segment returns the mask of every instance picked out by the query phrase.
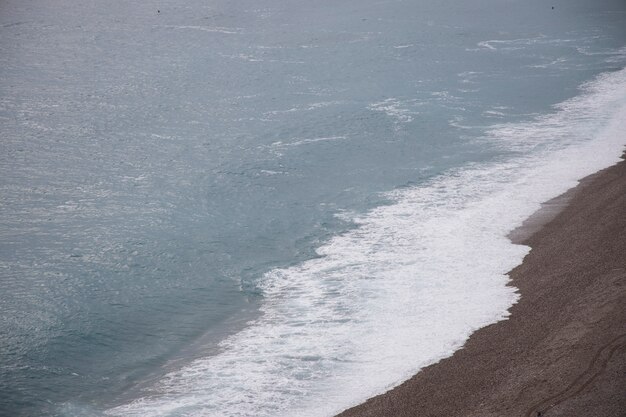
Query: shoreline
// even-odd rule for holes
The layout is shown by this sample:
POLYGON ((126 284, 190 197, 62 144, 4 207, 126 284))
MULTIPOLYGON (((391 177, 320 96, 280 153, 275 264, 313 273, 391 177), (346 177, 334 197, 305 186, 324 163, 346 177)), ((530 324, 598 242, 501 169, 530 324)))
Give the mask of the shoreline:
POLYGON ((519 288, 520 301, 509 309, 511 317, 475 331, 464 346, 451 356, 425 368, 404 383, 355 407, 346 410, 337 417, 401 417, 405 416, 444 417, 583 416, 626 417, 626 268, 626 162, 623 156, 621 161, 581 180, 578 185, 560 196, 547 202, 520 227, 509 234, 512 243, 529 245, 532 249, 520 265, 509 272, 511 286, 519 288))

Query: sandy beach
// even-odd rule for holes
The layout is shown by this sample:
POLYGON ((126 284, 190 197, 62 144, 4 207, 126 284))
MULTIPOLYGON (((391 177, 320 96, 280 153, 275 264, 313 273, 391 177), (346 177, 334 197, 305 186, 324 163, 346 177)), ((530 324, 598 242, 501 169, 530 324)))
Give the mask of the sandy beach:
POLYGON ((449 358, 426 368, 397 388, 342 413, 340 417, 390 416, 453 417, 505 417, 558 416, 613 417, 626 416, 626 160, 580 181, 580 185, 559 198, 548 203, 519 230, 511 234, 512 241, 530 245, 532 250, 521 265, 510 272, 511 284, 520 290, 520 302, 512 307, 509 319, 484 328, 474 333, 464 347, 449 358))

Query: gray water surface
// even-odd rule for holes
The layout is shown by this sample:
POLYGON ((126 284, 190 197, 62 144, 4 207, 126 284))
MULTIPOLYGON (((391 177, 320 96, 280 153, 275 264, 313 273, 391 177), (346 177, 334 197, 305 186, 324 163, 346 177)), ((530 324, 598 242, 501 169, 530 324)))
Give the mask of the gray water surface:
POLYGON ((578 85, 602 72, 620 70, 626 61, 626 4, 622 1, 450 1, 291 1, 277 0, 91 1, 7 0, 0 7, 0 416, 55 415, 63 403, 90 404, 96 411, 120 402, 169 368, 215 350, 218 342, 256 316, 263 298, 256 282, 267 271, 315 257, 315 248, 335 235, 355 227, 349 216, 387 203, 383 192, 420 183, 454 167, 511 156, 516 150, 478 140, 492 124, 525 120, 551 111, 551 105, 578 94, 578 85))

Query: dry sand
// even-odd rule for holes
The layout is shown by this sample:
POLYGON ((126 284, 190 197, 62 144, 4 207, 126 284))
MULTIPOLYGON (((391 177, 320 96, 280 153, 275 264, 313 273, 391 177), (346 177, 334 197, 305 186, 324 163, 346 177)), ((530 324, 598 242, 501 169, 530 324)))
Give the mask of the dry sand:
POLYGON ((626 417, 626 161, 586 178, 563 197, 547 204, 548 209, 531 218, 523 228, 512 234, 512 239, 531 246, 532 250, 520 266, 511 271, 512 285, 520 289, 520 302, 512 307, 509 319, 481 329, 472 335, 464 347, 449 358, 426 368, 397 388, 342 413, 340 417, 399 417, 408 416, 431 417, 527 417, 540 415, 546 417, 626 417))

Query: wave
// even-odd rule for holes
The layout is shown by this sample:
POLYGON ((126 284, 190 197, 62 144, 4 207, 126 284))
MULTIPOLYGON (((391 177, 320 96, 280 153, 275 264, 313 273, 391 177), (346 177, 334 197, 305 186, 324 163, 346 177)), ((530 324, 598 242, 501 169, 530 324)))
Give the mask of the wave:
POLYGON ((507 272, 520 263, 530 248, 513 244, 505 237, 546 201, 576 185, 578 179, 618 162, 626 140, 626 70, 603 75, 583 86, 581 95, 558 105, 553 113, 528 122, 496 125, 483 139, 492 145, 513 151, 511 156, 494 161, 470 164, 450 171, 416 187, 399 189, 388 194, 394 204, 378 207, 354 220, 358 227, 333 238, 317 250, 319 257, 292 267, 269 271, 259 284, 265 296, 261 316, 220 344, 220 353, 196 360, 163 378, 142 396, 105 413, 114 416, 286 416, 319 417, 332 415, 401 383, 422 368, 454 353, 476 329, 504 319, 519 296, 508 283, 507 272))

